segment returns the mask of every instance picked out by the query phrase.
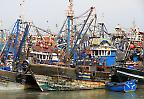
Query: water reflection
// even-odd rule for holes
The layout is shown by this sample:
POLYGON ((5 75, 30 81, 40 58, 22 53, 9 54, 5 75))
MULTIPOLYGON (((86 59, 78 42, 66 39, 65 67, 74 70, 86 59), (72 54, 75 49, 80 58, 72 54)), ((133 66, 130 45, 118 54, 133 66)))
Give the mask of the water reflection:
POLYGON ((117 98, 115 99, 136 99, 136 93, 134 92, 123 93, 121 92, 109 92, 108 95, 109 99, 113 99, 117 98), (114 97, 115 97, 115 98, 114 98, 114 97))
POLYGON ((39 99, 37 94, 36 94, 32 92, 28 92, 28 93, 24 91, 0 91, 0 99, 39 99))
POLYGON ((135 92, 128 93, 114 92, 108 91, 103 89, 99 89, 97 90, 93 90, 77 91, 57 91, 45 92, 29 91, 0 91, 0 99, 144 99, 144 92, 142 88, 142 90, 138 90, 135 92))
POLYGON ((50 93, 44 96, 44 94, 43 93, 39 95, 39 99, 45 99, 46 97, 50 99, 94 99, 94 97, 101 97, 98 99, 106 99, 102 97, 106 97, 105 96, 106 91, 104 90, 99 89, 101 90, 97 91, 99 90, 92 90, 78 91, 69 91, 65 92, 67 91, 55 92, 48 92, 50 93))

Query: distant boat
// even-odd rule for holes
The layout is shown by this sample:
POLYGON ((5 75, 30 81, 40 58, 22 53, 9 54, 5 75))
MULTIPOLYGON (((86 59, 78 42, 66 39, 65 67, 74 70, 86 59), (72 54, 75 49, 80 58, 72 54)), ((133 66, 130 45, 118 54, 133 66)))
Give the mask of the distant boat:
POLYGON ((0 30, 0 90, 23 90, 29 88, 33 88, 31 85, 33 86, 33 84, 35 89, 36 88, 35 86, 36 82, 33 83, 33 79, 31 79, 30 71, 28 74, 25 67, 25 71, 24 68, 22 70, 22 66, 26 65, 28 63, 21 60, 25 59, 24 58, 26 54, 24 52, 26 51, 22 48, 27 48, 23 46, 25 42, 25 38, 26 39, 28 34, 29 28, 28 24, 24 25, 25 24, 21 24, 23 26, 21 27, 19 23, 23 23, 21 19, 17 19, 17 20, 11 32, 7 38, 6 40, 5 37, 4 32, 0 30), (20 29, 20 27, 22 28, 24 29, 23 36, 20 29), (24 57, 19 58, 19 54, 21 57, 21 55, 24 57), (19 34, 21 34, 21 36, 19 39, 19 34), (26 64, 21 65, 23 64, 21 63, 26 63, 26 64))
POLYGON ((127 81, 129 79, 137 79, 137 83, 141 85, 143 85, 144 83, 144 72, 141 65, 141 68, 137 69, 139 68, 135 68, 134 66, 123 67, 125 66, 121 67, 123 66, 117 66, 115 67, 115 71, 114 75, 116 75, 120 77, 121 81, 127 81))
POLYGON ((109 90, 119 92, 126 92, 135 91, 137 87, 136 82, 135 84, 136 80, 129 80, 131 81, 121 82, 110 82, 106 83, 106 88, 109 90))

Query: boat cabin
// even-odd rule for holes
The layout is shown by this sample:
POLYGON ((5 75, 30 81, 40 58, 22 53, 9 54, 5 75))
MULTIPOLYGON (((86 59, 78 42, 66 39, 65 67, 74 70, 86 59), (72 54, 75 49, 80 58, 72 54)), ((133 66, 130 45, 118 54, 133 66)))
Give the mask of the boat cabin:
POLYGON ((97 61, 99 67, 100 66, 105 65, 106 67, 110 67, 114 65, 116 62, 116 48, 115 47, 111 45, 110 41, 109 41, 105 39, 100 40, 102 41, 98 41, 100 42, 96 44, 98 45, 94 45, 90 48, 89 52, 90 50, 90 54, 92 58, 94 58, 95 61, 97 61))
POLYGON ((54 62, 58 62, 58 60, 59 62, 58 57, 56 53, 52 53, 40 52, 32 51, 30 54, 31 57, 32 55, 34 63, 47 64, 52 64, 54 62))

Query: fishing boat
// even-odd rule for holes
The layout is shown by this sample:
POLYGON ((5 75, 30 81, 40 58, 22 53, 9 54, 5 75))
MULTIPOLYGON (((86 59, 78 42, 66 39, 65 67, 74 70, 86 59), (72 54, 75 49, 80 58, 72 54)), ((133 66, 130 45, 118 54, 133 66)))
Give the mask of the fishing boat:
POLYGON ((128 92, 135 91, 137 87, 136 82, 136 80, 129 80, 131 81, 121 82, 110 82, 106 83, 106 89, 117 92, 128 92))
POLYGON ((23 90, 29 88, 38 88, 35 86, 37 86, 35 81, 30 74, 30 72, 28 72, 28 68, 26 69, 25 67, 27 63, 25 60, 25 63, 22 59, 21 54, 23 54, 22 56, 25 56, 24 49, 23 49, 25 41, 26 38, 29 30, 29 27, 27 23, 23 24, 23 28, 24 34, 20 28, 22 24, 19 24, 23 22, 22 21, 21 19, 17 19, 17 21, 16 21, 12 31, 8 37, 6 38, 8 38, 5 43, 0 55, 0 65, 1 63, 0 70, 0 90, 23 90), (21 57, 21 59, 19 58, 21 57))
POLYGON ((96 80, 102 81, 106 81, 109 80, 109 76, 110 74, 111 68, 116 62, 116 57, 115 52, 116 54, 116 49, 110 44, 108 40, 104 39, 96 38, 96 37, 94 38, 93 36, 92 40, 91 47, 87 48, 85 51, 84 50, 80 56, 82 56, 82 58, 80 57, 81 58, 77 61, 77 65, 80 69, 81 67, 80 74, 80 79, 89 80, 92 78, 96 80))
POLYGON ((38 84, 41 91, 54 90, 76 90, 89 89, 104 88, 105 82, 105 80, 109 78, 108 77, 110 73, 110 68, 115 64, 115 60, 116 56, 115 54, 116 50, 106 38, 108 38, 104 36, 105 30, 104 23, 99 23, 99 29, 101 29, 100 37, 96 36, 97 35, 95 30, 97 18, 93 16, 97 15, 94 11, 95 9, 96 8, 92 7, 78 18, 82 18, 82 22, 75 26, 73 23, 74 19, 72 7, 72 3, 73 2, 69 1, 70 5, 70 9, 68 9, 68 15, 66 20, 60 31, 60 32, 55 39, 56 46, 55 47, 52 43, 50 46, 47 46, 46 40, 40 41, 30 48, 33 48, 30 52, 29 57, 30 61, 30 65, 29 65, 32 72, 32 75, 38 84), (97 41, 98 37, 101 40, 97 41), (89 28, 91 27, 92 29, 89 28))
POLYGON ((133 27, 130 32, 130 33, 126 34, 128 35, 128 42, 129 42, 127 46, 129 46, 126 49, 125 53, 124 58, 122 58, 120 59, 124 61, 119 62, 117 66, 114 67, 114 75, 119 75, 119 77, 120 77, 122 81, 127 81, 129 79, 137 79, 138 81, 137 83, 141 85, 143 85, 144 83, 144 73, 143 69, 144 71, 143 63, 144 59, 143 61, 143 49, 144 51, 143 35, 144 33, 139 31, 140 30, 136 27, 133 27))
POLYGON ((92 80, 91 78, 91 74, 90 72, 84 75, 86 76, 90 79, 88 80, 84 79, 80 79, 79 68, 71 68, 74 66, 68 65, 65 64, 67 63, 61 62, 60 63, 59 54, 56 53, 57 48, 53 48, 53 46, 48 46, 48 48, 44 48, 40 46, 37 43, 30 48, 32 48, 31 52, 30 50, 29 59, 32 59, 31 60, 29 65, 32 72, 31 72, 33 79, 35 79, 38 86, 41 91, 58 90, 56 91, 65 90, 84 90, 100 88, 104 88, 104 82, 96 81, 92 80))
MULTIPOLYGON (((66 63, 60 62, 58 54, 54 53, 55 52, 54 50, 51 52, 43 52, 44 48, 39 48, 37 47, 41 47, 39 46, 36 47, 38 48, 33 47, 35 51, 31 51, 29 58, 32 60, 30 63, 30 67, 32 72, 32 74, 37 83, 37 84, 41 90, 41 91, 56 90, 82 90, 91 89, 104 88, 106 79, 108 80, 108 79, 110 72, 111 71, 107 71, 104 69, 109 68, 109 70, 111 66, 115 64, 115 55, 116 49, 112 47, 108 46, 108 41, 104 40, 102 40, 100 45, 102 45, 103 46, 95 47, 94 46, 88 51, 93 53, 84 53, 88 56, 97 57, 98 55, 101 59, 100 61, 92 60, 88 60, 92 58, 85 59, 82 61, 78 60, 76 64, 77 65, 75 68, 74 64, 71 64, 67 65, 66 63), (52 64, 48 61, 52 60, 53 62, 52 64), (42 62, 37 62, 37 61, 37 60, 44 61, 42 62), (102 61, 105 57, 106 61, 102 61), (33 61, 33 60, 34 57, 36 60, 36 61, 33 61), (109 60, 113 60, 111 62, 107 61, 109 60), (51 58, 48 57, 51 55, 51 58), (39 49, 39 50, 35 50, 37 49, 39 49)), ((51 49, 50 46, 47 48, 51 49)))
MULTIPOLYGON (((94 16, 92 17, 91 13, 94 12, 94 7, 91 7, 89 11, 86 12, 88 18, 86 19, 87 21, 81 21, 84 23, 81 25, 82 27, 81 29, 79 25, 79 27, 77 30, 80 33, 76 33, 75 36, 69 35, 71 33, 68 33, 75 30, 70 30, 71 27, 73 22, 68 22, 73 20, 72 15, 68 15, 67 17, 68 27, 69 29, 64 30, 69 34, 64 35, 62 32, 62 36, 56 38, 59 39, 54 41, 55 37, 52 41, 57 44, 50 43, 50 40, 46 40, 42 35, 40 39, 37 39, 36 43, 35 43, 30 47, 28 55, 29 62, 29 66, 33 79, 35 80, 41 91, 56 90, 78 90, 87 89, 104 88, 104 80, 103 82, 94 80, 91 77, 92 72, 87 72, 87 75, 85 72, 85 76, 89 77, 91 79, 87 80, 81 79, 79 75, 80 75, 79 66, 75 65, 74 62, 72 62, 74 58, 73 57, 72 59, 74 50, 77 49, 77 43, 79 47, 79 41, 79 40, 82 40, 82 41, 80 41, 82 43, 83 39, 84 33, 87 27, 86 23, 91 25, 92 21, 91 23, 88 23, 86 22, 89 21, 90 22, 89 17, 90 14, 94 21, 94 16), (79 31, 78 29, 79 29, 81 30, 79 31), (72 40, 73 37, 74 40, 72 40), (66 36, 68 37, 63 37, 66 36)), ((69 13, 67 14, 73 14, 71 13, 67 12, 69 13)), ((67 25, 66 23, 66 27, 67 29, 67 25)), ((71 3, 70 6, 72 6, 71 3)), ((61 30, 59 31, 64 31, 62 30, 61 30)), ((51 37, 50 35, 49 39, 51 37)))
POLYGON ((104 82, 90 81, 83 80, 77 79, 76 70, 75 68, 66 67, 62 66, 53 65, 41 64, 30 64, 30 67, 33 73, 33 76, 39 86, 39 87, 41 90, 41 91, 58 90, 56 91, 63 90, 63 91, 70 90, 84 90, 100 88, 104 88, 104 82))

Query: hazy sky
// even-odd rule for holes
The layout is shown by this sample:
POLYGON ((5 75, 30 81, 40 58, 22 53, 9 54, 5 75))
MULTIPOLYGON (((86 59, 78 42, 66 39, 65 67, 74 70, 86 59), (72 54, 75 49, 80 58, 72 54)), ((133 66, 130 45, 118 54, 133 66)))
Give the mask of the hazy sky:
MULTIPOLYGON (((104 14, 104 21, 109 31, 114 31, 114 27, 118 24, 120 24, 124 27, 127 28, 131 26, 132 26, 133 21, 135 20, 135 22, 140 28, 140 29, 144 31, 144 0, 72 0, 74 1, 74 5, 75 15, 79 15, 83 12, 84 12, 92 6, 96 7, 96 12, 99 18, 100 17, 104 14)), ((66 12, 68 1, 69 0, 24 0, 26 1, 24 11, 24 15, 26 19, 31 20, 35 23, 35 25, 45 28, 49 27, 55 32, 57 31, 56 26, 57 23, 59 28, 60 28, 66 17, 66 12), (47 21, 48 19, 48 23, 47 21)), ((0 18, 2 19, 3 25, 4 28, 8 28, 12 27, 12 26, 20 14, 20 9, 19 5, 21 0, 0 0, 0 18)))

